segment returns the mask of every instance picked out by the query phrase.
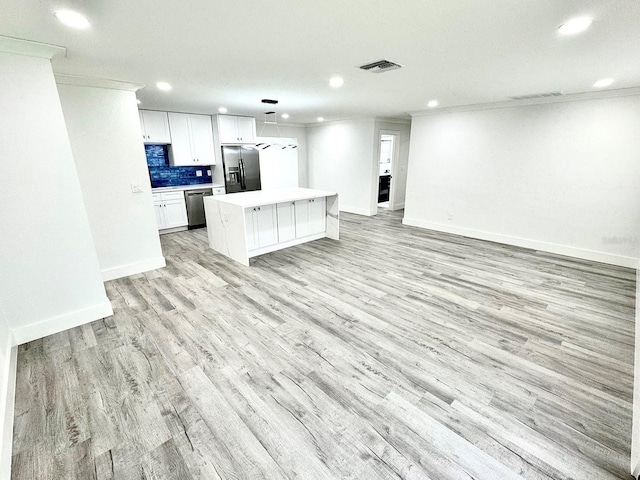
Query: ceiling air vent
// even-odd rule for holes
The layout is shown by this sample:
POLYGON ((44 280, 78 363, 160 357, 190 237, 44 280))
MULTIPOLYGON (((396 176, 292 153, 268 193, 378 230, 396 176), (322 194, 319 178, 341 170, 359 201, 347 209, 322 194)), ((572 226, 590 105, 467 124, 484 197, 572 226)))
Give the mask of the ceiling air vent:
POLYGON ((378 61, 361 66, 358 68, 374 73, 380 73, 402 68, 402 65, 393 62, 385 59, 378 61))
POLYGON ((527 95, 515 96, 509 97, 510 99, 515 100, 526 100, 557 97, 563 96, 563 92, 548 92, 546 93, 531 94, 527 95))

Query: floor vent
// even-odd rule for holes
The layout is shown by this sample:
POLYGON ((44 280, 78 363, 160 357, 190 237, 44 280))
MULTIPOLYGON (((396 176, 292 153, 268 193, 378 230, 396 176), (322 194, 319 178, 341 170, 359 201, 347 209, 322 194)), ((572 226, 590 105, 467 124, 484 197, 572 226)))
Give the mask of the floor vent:
POLYGON ((361 66, 358 68, 374 73, 381 73, 401 68, 404 66, 385 59, 378 61, 361 66))
POLYGON ((526 100, 546 98, 559 97, 565 95, 561 92, 546 92, 548 93, 543 93, 515 96, 509 97, 510 99, 515 100, 526 100))

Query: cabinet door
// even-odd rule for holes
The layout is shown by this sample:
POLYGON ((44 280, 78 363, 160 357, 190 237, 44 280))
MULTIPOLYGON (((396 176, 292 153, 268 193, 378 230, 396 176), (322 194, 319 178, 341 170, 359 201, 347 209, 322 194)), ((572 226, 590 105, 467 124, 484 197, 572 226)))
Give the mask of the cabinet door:
POLYGON ((162 112, 145 110, 140 111, 143 121, 144 127, 145 143, 158 144, 169 144, 172 140, 169 128, 168 120, 166 112, 162 112))
POLYGON ((189 114, 170 113, 168 115, 172 138, 172 143, 170 149, 170 163, 175 166, 193 166, 195 163, 191 147, 191 140, 189 124, 189 114))
POLYGON ((272 245, 278 243, 277 219, 276 212, 276 205, 267 205, 263 206, 257 207, 257 228, 258 244, 260 248, 272 245))
POLYGON ((255 119, 251 117, 236 117, 237 121, 237 135, 239 142, 244 143, 255 143, 255 133, 256 135, 255 119))
POLYGON ((257 226, 256 221, 257 207, 253 208, 246 208, 244 212, 245 216, 245 226, 247 249, 249 251, 253 250, 258 248, 257 226))
POLYGON ((191 130, 192 148, 192 152, 197 165, 213 165, 216 163, 214 153, 212 126, 211 116, 193 114, 189 116, 191 130))
POLYGON ((146 133, 144 123, 143 111, 139 111, 139 118, 141 129, 143 141, 145 142, 147 141, 146 137, 146 133))
POLYGON ((164 228, 170 228, 184 226, 188 225, 188 220, 185 201, 183 200, 175 200, 163 201, 165 222, 164 228))
POLYGON ((218 115, 217 119, 220 139, 220 144, 239 144, 239 137, 237 133, 237 117, 229 115, 218 115))
POLYGON ((310 231, 309 204, 309 200, 299 200, 295 202, 295 222, 296 238, 301 238, 310 235, 310 231))
POLYGON ((326 232, 326 201, 324 197, 321 198, 314 198, 309 201, 309 226, 311 235, 326 232))
POLYGON ((292 240, 296 238, 295 219, 295 202, 288 202, 277 204, 277 219, 278 241, 283 242, 292 240))
POLYGON ((162 229, 166 228, 165 225, 164 214, 163 209, 162 202, 156 202, 158 203, 154 203, 154 207, 157 225, 159 230, 162 229))

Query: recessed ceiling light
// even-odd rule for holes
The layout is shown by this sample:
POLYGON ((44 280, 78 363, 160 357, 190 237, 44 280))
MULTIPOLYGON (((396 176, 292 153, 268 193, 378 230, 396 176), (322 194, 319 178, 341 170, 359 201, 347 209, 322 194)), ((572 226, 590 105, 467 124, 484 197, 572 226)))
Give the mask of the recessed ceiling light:
POLYGON ((59 10, 55 12, 55 16, 57 17, 60 22, 70 27, 78 29, 85 29, 89 27, 90 23, 88 19, 83 15, 77 12, 70 10, 59 10))
POLYGON ((561 25, 558 29, 559 34, 564 35, 573 35, 584 31, 589 28, 593 21, 590 17, 580 17, 572 19, 561 25))
POLYGON ((172 89, 172 87, 169 83, 165 82, 157 82, 156 85, 157 88, 161 90, 168 91, 172 89))
POLYGON ((323 122, 324 120, 324 118, 322 117, 318 117, 317 120, 319 122, 323 122))
POLYGON ((613 84, 615 79, 611 78, 605 78, 599 80, 594 83, 593 87, 596 88, 604 88, 609 86, 613 84))
POLYGON ((428 107, 430 108, 434 108, 438 106, 439 104, 440 103, 436 100, 430 100, 427 104, 428 107))
POLYGON ((142 103, 141 100, 138 99, 136 100, 138 105, 142 103))
POLYGON ((218 110, 219 113, 224 114, 228 112, 228 109, 225 107, 219 107, 218 110))
POLYGON ((331 78, 329 82, 331 87, 336 88, 342 87, 344 83, 344 79, 343 78, 338 76, 335 76, 331 78))
POLYGON ((285 113, 284 113, 280 116, 284 119, 288 119, 289 118, 289 114, 285 113))

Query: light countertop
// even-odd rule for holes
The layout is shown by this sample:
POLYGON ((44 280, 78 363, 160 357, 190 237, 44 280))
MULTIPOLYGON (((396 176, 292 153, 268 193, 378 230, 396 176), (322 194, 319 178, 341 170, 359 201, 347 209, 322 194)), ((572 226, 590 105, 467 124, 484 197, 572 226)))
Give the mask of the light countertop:
POLYGON ((207 197, 205 201, 215 200, 243 207, 252 207, 314 198, 334 196, 338 193, 329 191, 300 188, 283 188, 285 189, 262 190, 236 193, 211 197, 207 197))
POLYGON ((198 189, 215 188, 220 188, 220 187, 224 188, 225 184, 205 183, 207 184, 190 185, 174 186, 164 187, 152 188, 152 193, 157 193, 175 191, 182 191, 198 189))

